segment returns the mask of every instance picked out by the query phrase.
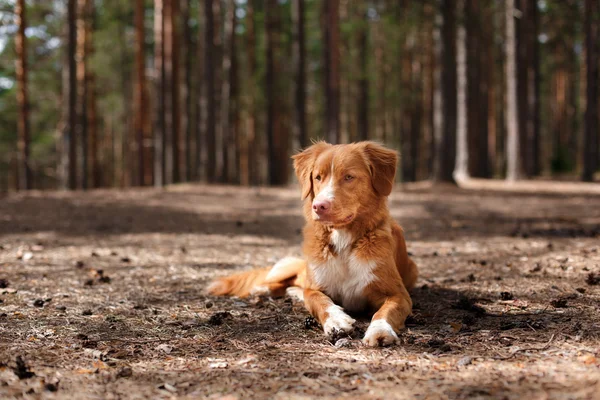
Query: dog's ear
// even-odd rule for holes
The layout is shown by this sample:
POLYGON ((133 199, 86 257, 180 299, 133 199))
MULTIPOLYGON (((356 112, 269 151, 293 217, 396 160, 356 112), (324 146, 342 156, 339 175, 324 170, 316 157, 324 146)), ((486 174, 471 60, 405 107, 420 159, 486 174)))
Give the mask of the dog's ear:
POLYGON ((302 200, 306 199, 312 192, 312 172, 316 158, 320 154, 332 145, 322 141, 321 142, 317 142, 296 155, 292 156, 295 172, 302 189, 302 200))
POLYGON ((363 151, 366 157, 371 174, 372 186, 379 195, 383 196, 387 196, 391 193, 394 181, 398 159, 398 153, 379 144, 372 142, 365 142, 363 146, 363 151))

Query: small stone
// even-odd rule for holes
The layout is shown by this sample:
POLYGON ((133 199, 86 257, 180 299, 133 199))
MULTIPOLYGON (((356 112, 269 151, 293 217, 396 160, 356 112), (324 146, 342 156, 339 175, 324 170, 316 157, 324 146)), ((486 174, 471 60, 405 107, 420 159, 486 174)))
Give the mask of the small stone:
POLYGON ((127 378, 132 376, 133 375, 133 371, 131 367, 122 367, 117 373, 116 377, 119 378, 127 378))
POLYGON ((36 299, 33 303, 33 306, 41 308, 44 306, 44 300, 40 299, 36 299))
POLYGON ((58 391, 58 385, 57 385, 53 383, 46 383, 44 387, 45 390, 50 392, 54 392, 58 391))
POLYGON ((353 341, 347 338, 342 338, 336 341, 334 346, 337 348, 345 348, 352 347, 353 345, 353 341))
POLYGON ((457 362, 457 366, 466 366, 472 364, 473 360, 472 357, 468 356, 466 356, 462 358, 457 362))

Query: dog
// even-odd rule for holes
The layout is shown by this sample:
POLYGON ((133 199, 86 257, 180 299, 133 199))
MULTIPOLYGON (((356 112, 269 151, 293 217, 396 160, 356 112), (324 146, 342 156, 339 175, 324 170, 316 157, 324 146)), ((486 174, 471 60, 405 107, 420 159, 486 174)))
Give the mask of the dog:
POLYGON ((374 142, 367 141, 337 146, 320 141, 292 157, 295 171, 302 189, 303 211, 306 222, 303 233, 303 258, 285 258, 272 267, 240 273, 216 280, 208 288, 209 294, 245 297, 253 294, 277 296, 288 294, 304 302, 306 308, 321 325, 326 335, 339 337, 340 333, 352 333, 355 321, 348 313, 374 313, 363 339, 365 345, 374 347, 392 345, 399 341, 397 333, 404 327, 405 320, 412 310, 412 302, 408 291, 415 286, 418 275, 417 265, 408 257, 403 229, 391 218, 388 207, 388 197, 392 191, 398 160, 398 153, 374 142))

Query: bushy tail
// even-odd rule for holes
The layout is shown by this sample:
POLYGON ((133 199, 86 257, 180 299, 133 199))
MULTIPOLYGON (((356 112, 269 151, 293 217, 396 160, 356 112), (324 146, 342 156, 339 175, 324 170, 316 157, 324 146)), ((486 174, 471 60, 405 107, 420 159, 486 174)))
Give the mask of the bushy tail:
POLYGON ((285 295, 285 289, 290 286, 302 286, 306 273, 306 261, 298 258, 288 257, 281 260, 271 267, 242 272, 226 277, 217 279, 210 284, 207 290, 209 294, 221 296, 231 296, 246 297, 252 294, 258 294, 269 295, 275 297, 279 297, 285 295))

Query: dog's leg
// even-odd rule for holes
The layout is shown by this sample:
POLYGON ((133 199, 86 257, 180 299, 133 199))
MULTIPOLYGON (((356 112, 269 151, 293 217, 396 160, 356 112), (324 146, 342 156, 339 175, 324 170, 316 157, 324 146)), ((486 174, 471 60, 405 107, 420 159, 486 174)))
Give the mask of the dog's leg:
POLYGON ((303 295, 305 306, 312 316, 316 318, 322 326, 326 335, 331 335, 339 331, 349 333, 353 331, 355 320, 344 312, 342 308, 334 303, 327 295, 319 291, 311 289, 305 289, 303 295))
POLYGON ((412 308, 412 303, 407 291, 404 289, 404 293, 384 298, 381 306, 377 312, 375 313, 363 339, 363 343, 368 346, 384 346, 393 344, 399 342, 397 332, 404 327, 404 323, 408 315, 410 315, 412 308))

